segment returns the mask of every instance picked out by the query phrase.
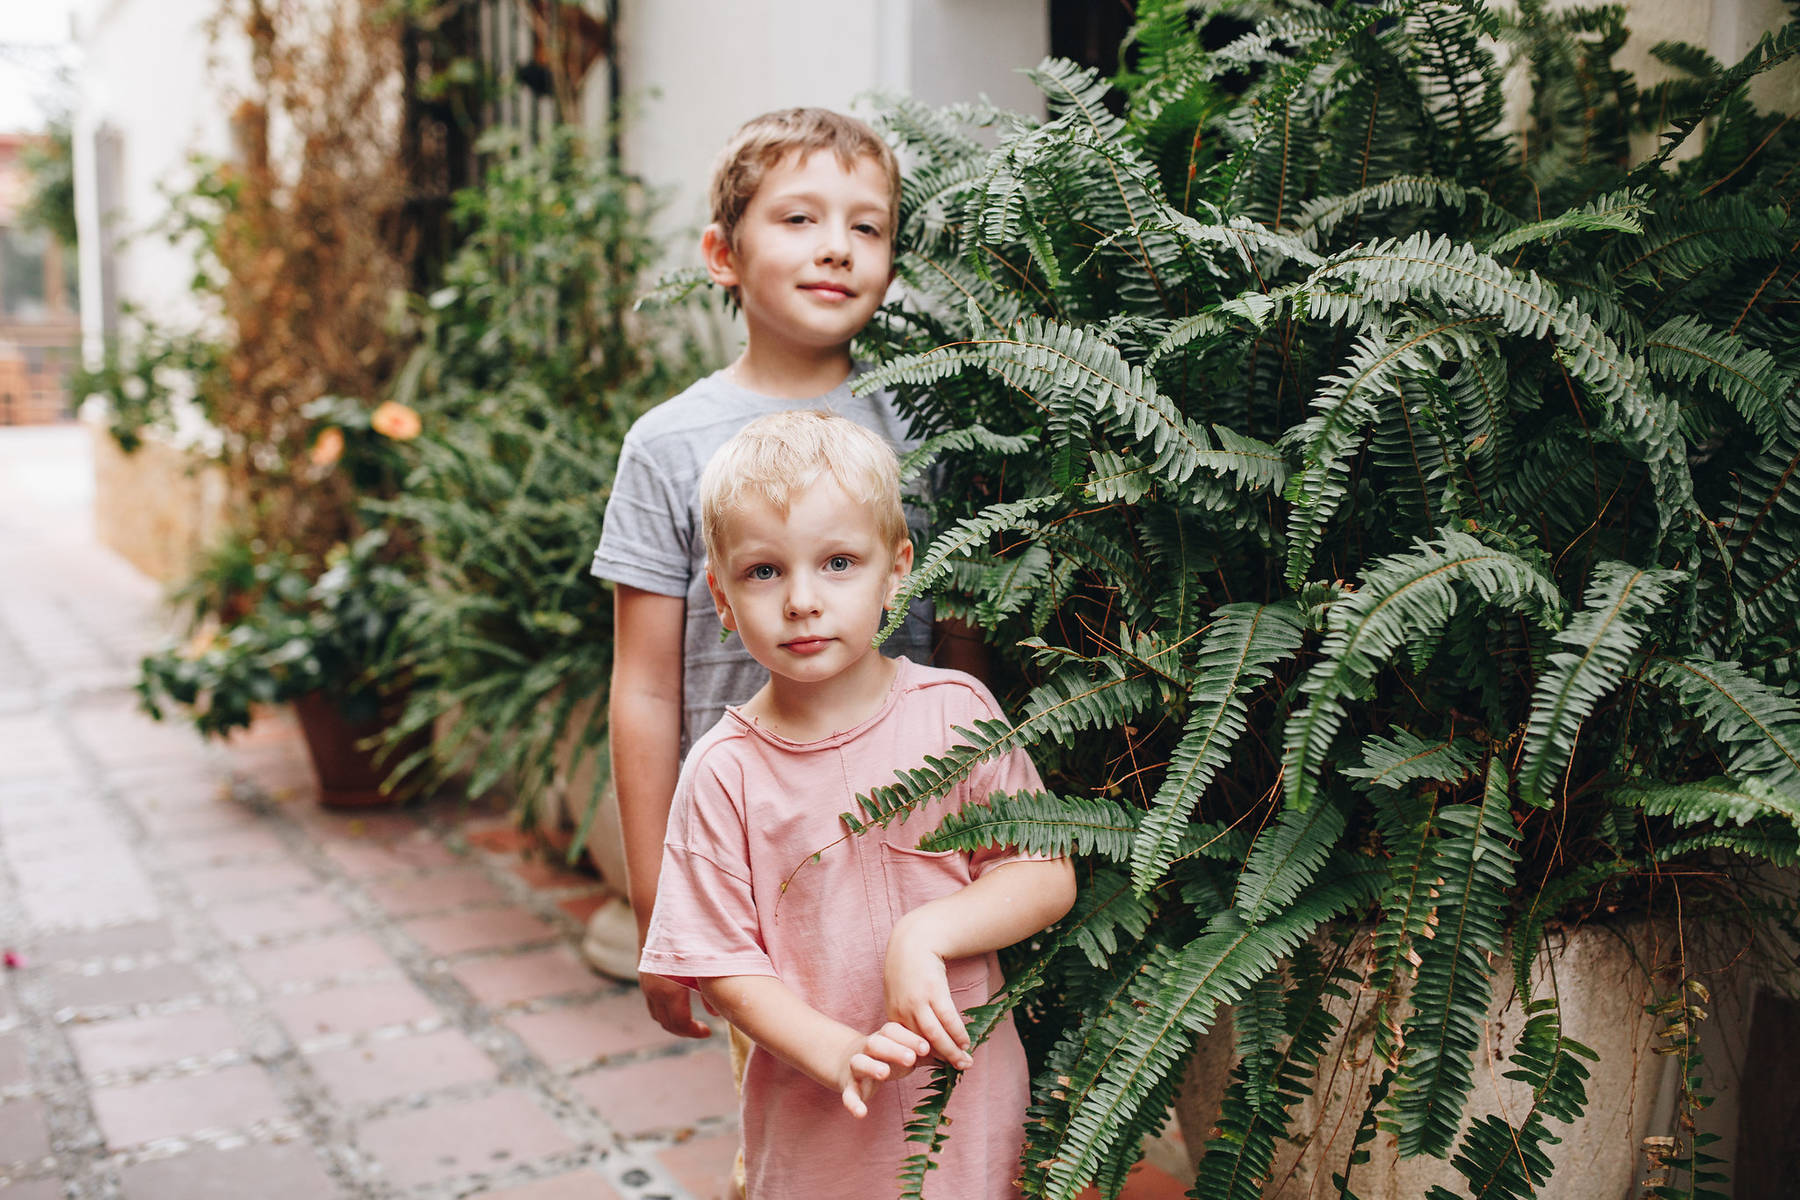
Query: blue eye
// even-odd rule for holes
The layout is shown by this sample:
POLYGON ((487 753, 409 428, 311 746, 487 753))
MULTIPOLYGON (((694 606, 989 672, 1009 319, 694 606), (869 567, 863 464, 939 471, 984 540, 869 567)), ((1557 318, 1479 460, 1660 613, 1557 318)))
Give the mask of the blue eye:
POLYGON ((769 564, 759 564, 750 568, 746 574, 749 579, 760 581, 766 581, 775 578, 777 573, 775 568, 769 564))
POLYGON ((827 562, 827 569, 833 572, 841 572, 849 570, 852 565, 852 560, 846 555, 837 555, 830 558, 827 562))

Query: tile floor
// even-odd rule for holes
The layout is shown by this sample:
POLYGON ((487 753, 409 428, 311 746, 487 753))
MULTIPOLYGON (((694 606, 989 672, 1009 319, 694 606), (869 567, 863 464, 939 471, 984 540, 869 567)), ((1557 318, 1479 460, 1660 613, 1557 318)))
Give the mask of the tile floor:
MULTIPOLYGON (((0 1192, 9 1200, 450 1200, 715 1200, 735 1146, 734 1104, 723 1042, 672 1040, 649 1020, 635 989, 591 974, 575 951, 582 923, 603 895, 594 877, 562 868, 495 813, 448 796, 407 810, 345 815, 320 809, 292 718, 276 711, 227 746, 203 744, 181 727, 140 717, 130 687, 137 657, 165 635, 157 588, 91 540, 84 488, 85 429, 0 430, 0 940, 17 965, 0 970, 0 1192)), ((1182 1187, 1147 1165, 1126 1192, 1134 1200, 1180 1196, 1182 1187)))

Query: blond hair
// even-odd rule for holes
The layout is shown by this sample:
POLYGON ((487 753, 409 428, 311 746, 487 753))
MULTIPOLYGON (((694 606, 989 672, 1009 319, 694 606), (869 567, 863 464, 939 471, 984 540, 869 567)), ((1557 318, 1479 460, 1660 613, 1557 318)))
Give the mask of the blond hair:
POLYGON ((768 414, 749 423, 715 452, 703 470, 699 483, 703 538, 709 560, 719 561, 721 527, 726 517, 749 503, 764 502, 786 515, 793 497, 827 474, 854 500, 869 507, 881 540, 892 548, 908 537, 900 490, 898 462, 892 448, 880 437, 849 419, 821 409, 801 409, 768 414))
POLYGON ((889 237, 897 220, 901 189, 901 170, 893 151, 867 123, 821 107, 799 107, 769 112, 748 121, 729 140, 716 161, 710 184, 711 220, 719 228, 727 244, 735 246, 735 229, 768 170, 794 154, 804 156, 823 150, 831 151, 845 171, 854 170, 858 158, 872 158, 888 180, 889 237))

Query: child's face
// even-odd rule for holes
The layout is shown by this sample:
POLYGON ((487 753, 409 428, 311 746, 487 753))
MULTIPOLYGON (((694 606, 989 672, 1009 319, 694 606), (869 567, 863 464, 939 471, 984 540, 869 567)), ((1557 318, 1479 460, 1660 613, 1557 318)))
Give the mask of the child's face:
POLYGON ((862 156, 847 170, 830 150, 791 156, 769 169, 737 225, 731 245, 713 227, 703 242, 709 273, 721 286, 736 287, 752 345, 792 353, 842 350, 863 327, 883 300, 892 278, 892 231, 887 178, 877 160, 862 156))
POLYGON ((829 680, 875 653, 872 642, 883 621, 885 608, 911 567, 913 551, 909 540, 890 545, 879 531, 869 506, 848 496, 828 472, 794 495, 785 516, 766 501, 755 500, 726 516, 719 531, 719 560, 709 564, 708 581, 724 627, 738 633, 750 655, 776 675, 795 682, 817 683, 829 680))

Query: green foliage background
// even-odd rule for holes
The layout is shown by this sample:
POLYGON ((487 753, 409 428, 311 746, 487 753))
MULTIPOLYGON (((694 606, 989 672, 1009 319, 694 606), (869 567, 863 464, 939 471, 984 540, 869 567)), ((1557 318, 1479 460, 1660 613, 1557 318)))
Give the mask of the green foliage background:
MULTIPOLYGON (((851 826, 896 819, 986 756, 1024 745, 1045 765, 1051 792, 1002 798, 947 823, 927 844, 942 849, 1006 841, 1087 856, 1083 896, 1063 926, 1019 956, 982 1030, 1013 1002, 1034 1018, 1040 1069, 1023 1176, 1028 1194, 1067 1199, 1091 1181, 1112 1195, 1167 1111, 1188 1049, 1232 1005, 1241 1062, 1194 1187, 1198 1197, 1257 1197, 1300 1097, 1336 1023, 1325 1001, 1347 985, 1368 988, 1378 1020, 1376 1095, 1335 1188, 1348 1197, 1378 1128, 1406 1154, 1450 1157, 1474 1196, 1528 1197, 1545 1184, 1554 1127, 1584 1111, 1587 1049, 1564 1036, 1554 999, 1537 999, 1507 1066, 1533 1090, 1531 1111, 1462 1127, 1498 956, 1508 945, 1525 995, 1546 926, 1596 911, 1738 919, 1752 937, 1786 916, 1733 862, 1794 863, 1800 851, 1800 410, 1795 305, 1800 136, 1744 98, 1745 80, 1800 51, 1800 25, 1773 34, 1729 71, 1689 46, 1657 49, 1684 77, 1645 94, 1610 59, 1624 40, 1623 11, 1418 1, 1385 5, 1141 3, 1120 80, 1050 60, 1035 70, 1050 118, 898 103, 886 121, 909 157, 900 272, 915 298, 871 334, 881 365, 860 387, 898 386, 940 464, 939 539, 921 556, 912 585, 989 630, 1014 684, 1018 721, 963 730, 969 747, 863 799, 851 826), (1502 45, 1532 97, 1524 130, 1504 127, 1502 45), (1633 166, 1628 139, 1639 128, 1669 131, 1654 157, 1633 166)), ((1684 1070, 1681 1136, 1662 1195, 1716 1195, 1717 1169, 1685 1115, 1705 1100, 1684 1070)), ((948 1077, 917 1119, 907 1195, 924 1179, 948 1077)))

